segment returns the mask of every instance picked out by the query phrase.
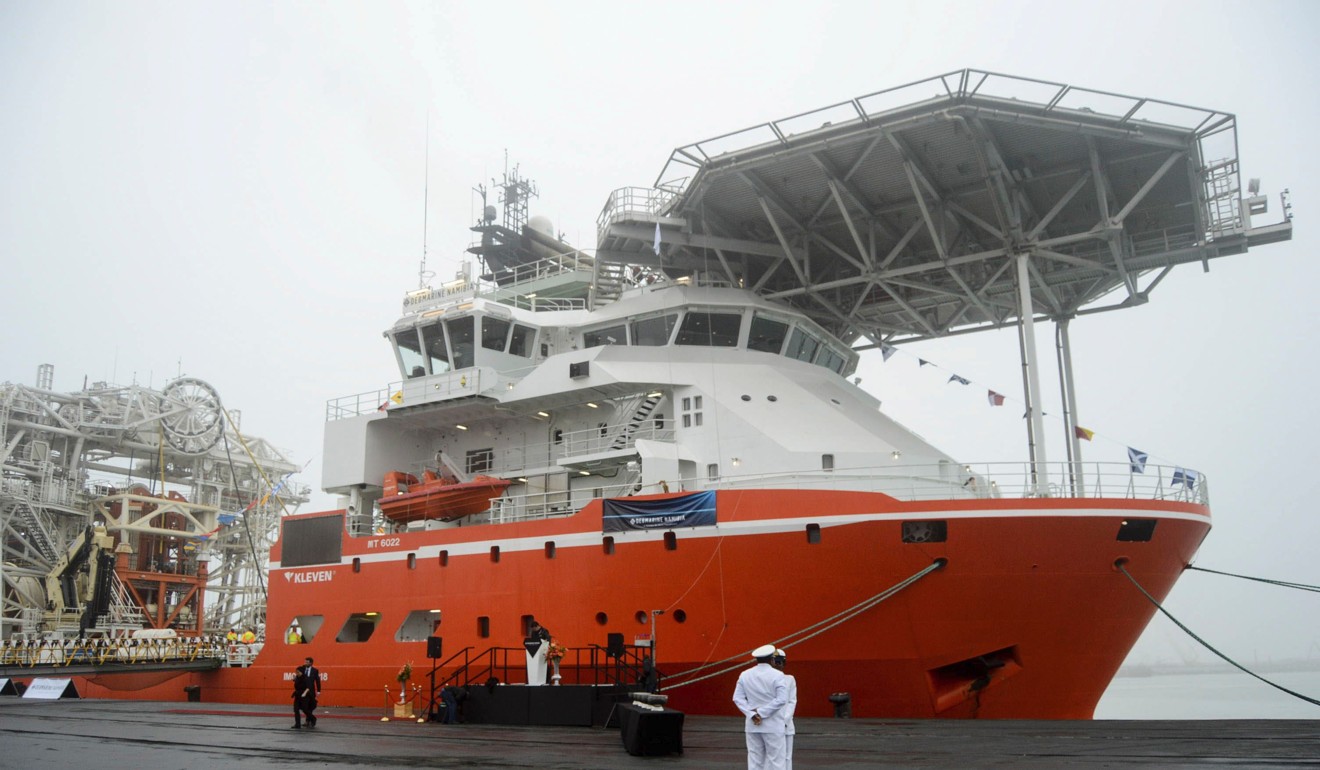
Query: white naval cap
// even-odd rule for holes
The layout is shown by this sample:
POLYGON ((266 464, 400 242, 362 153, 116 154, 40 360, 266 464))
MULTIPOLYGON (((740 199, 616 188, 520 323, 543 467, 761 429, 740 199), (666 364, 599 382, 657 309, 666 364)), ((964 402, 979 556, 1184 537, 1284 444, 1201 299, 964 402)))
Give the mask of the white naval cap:
POLYGON ((782 649, 775 649, 774 656, 782 658, 786 658, 786 651, 782 649))
POLYGON ((775 649, 774 645, 767 644, 759 647, 752 651, 751 656, 756 659, 769 658, 775 654, 775 649))

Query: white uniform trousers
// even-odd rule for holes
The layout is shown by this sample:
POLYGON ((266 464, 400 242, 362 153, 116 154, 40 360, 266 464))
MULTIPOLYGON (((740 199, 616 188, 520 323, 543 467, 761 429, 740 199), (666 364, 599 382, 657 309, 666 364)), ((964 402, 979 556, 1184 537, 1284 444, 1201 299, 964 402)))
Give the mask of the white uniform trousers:
POLYGON ((785 734, 776 732, 745 732, 748 751, 748 770, 786 770, 785 759, 785 734))

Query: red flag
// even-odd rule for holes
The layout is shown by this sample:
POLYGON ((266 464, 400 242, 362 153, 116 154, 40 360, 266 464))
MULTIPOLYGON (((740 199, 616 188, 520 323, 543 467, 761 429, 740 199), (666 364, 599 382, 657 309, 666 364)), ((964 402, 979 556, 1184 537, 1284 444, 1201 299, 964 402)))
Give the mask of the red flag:
POLYGON ((1088 441, 1091 441, 1094 435, 1094 431, 1079 426, 1075 426, 1075 434, 1077 438, 1088 441))
POLYGON ((990 406, 1002 406, 1006 397, 991 390, 988 393, 988 401, 990 406))

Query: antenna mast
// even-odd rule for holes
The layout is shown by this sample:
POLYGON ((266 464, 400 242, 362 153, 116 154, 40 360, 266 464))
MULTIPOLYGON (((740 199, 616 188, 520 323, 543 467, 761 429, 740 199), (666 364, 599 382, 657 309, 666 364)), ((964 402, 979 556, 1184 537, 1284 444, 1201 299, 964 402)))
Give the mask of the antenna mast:
POLYGON ((426 124, 425 157, 424 192, 423 221, 423 247, 421 259, 419 266, 419 289, 425 288, 427 278, 431 277, 434 273, 429 273, 426 268, 427 258, 427 246, 429 211, 429 106, 428 108, 426 124))

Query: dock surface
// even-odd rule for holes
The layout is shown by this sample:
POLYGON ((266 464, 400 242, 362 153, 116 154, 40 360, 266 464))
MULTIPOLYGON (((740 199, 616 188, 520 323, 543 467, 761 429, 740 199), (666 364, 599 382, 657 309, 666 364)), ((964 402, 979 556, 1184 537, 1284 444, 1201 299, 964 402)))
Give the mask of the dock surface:
MULTIPOLYGON (((637 758, 624 752, 619 729, 436 724, 382 719, 379 711, 322 707, 317 729, 292 730, 292 711, 271 706, 90 700, 35 701, 0 696, 0 768, 94 767, 98 770, 232 767, 253 768, 370 768, 375 767, 593 769, 687 767, 702 770, 741 770, 747 766, 741 718, 686 716, 682 754, 637 758)), ((1320 722, 1305 720, 1159 721, 983 721, 799 719, 794 768, 1120 768, 1320 768, 1320 722)))

